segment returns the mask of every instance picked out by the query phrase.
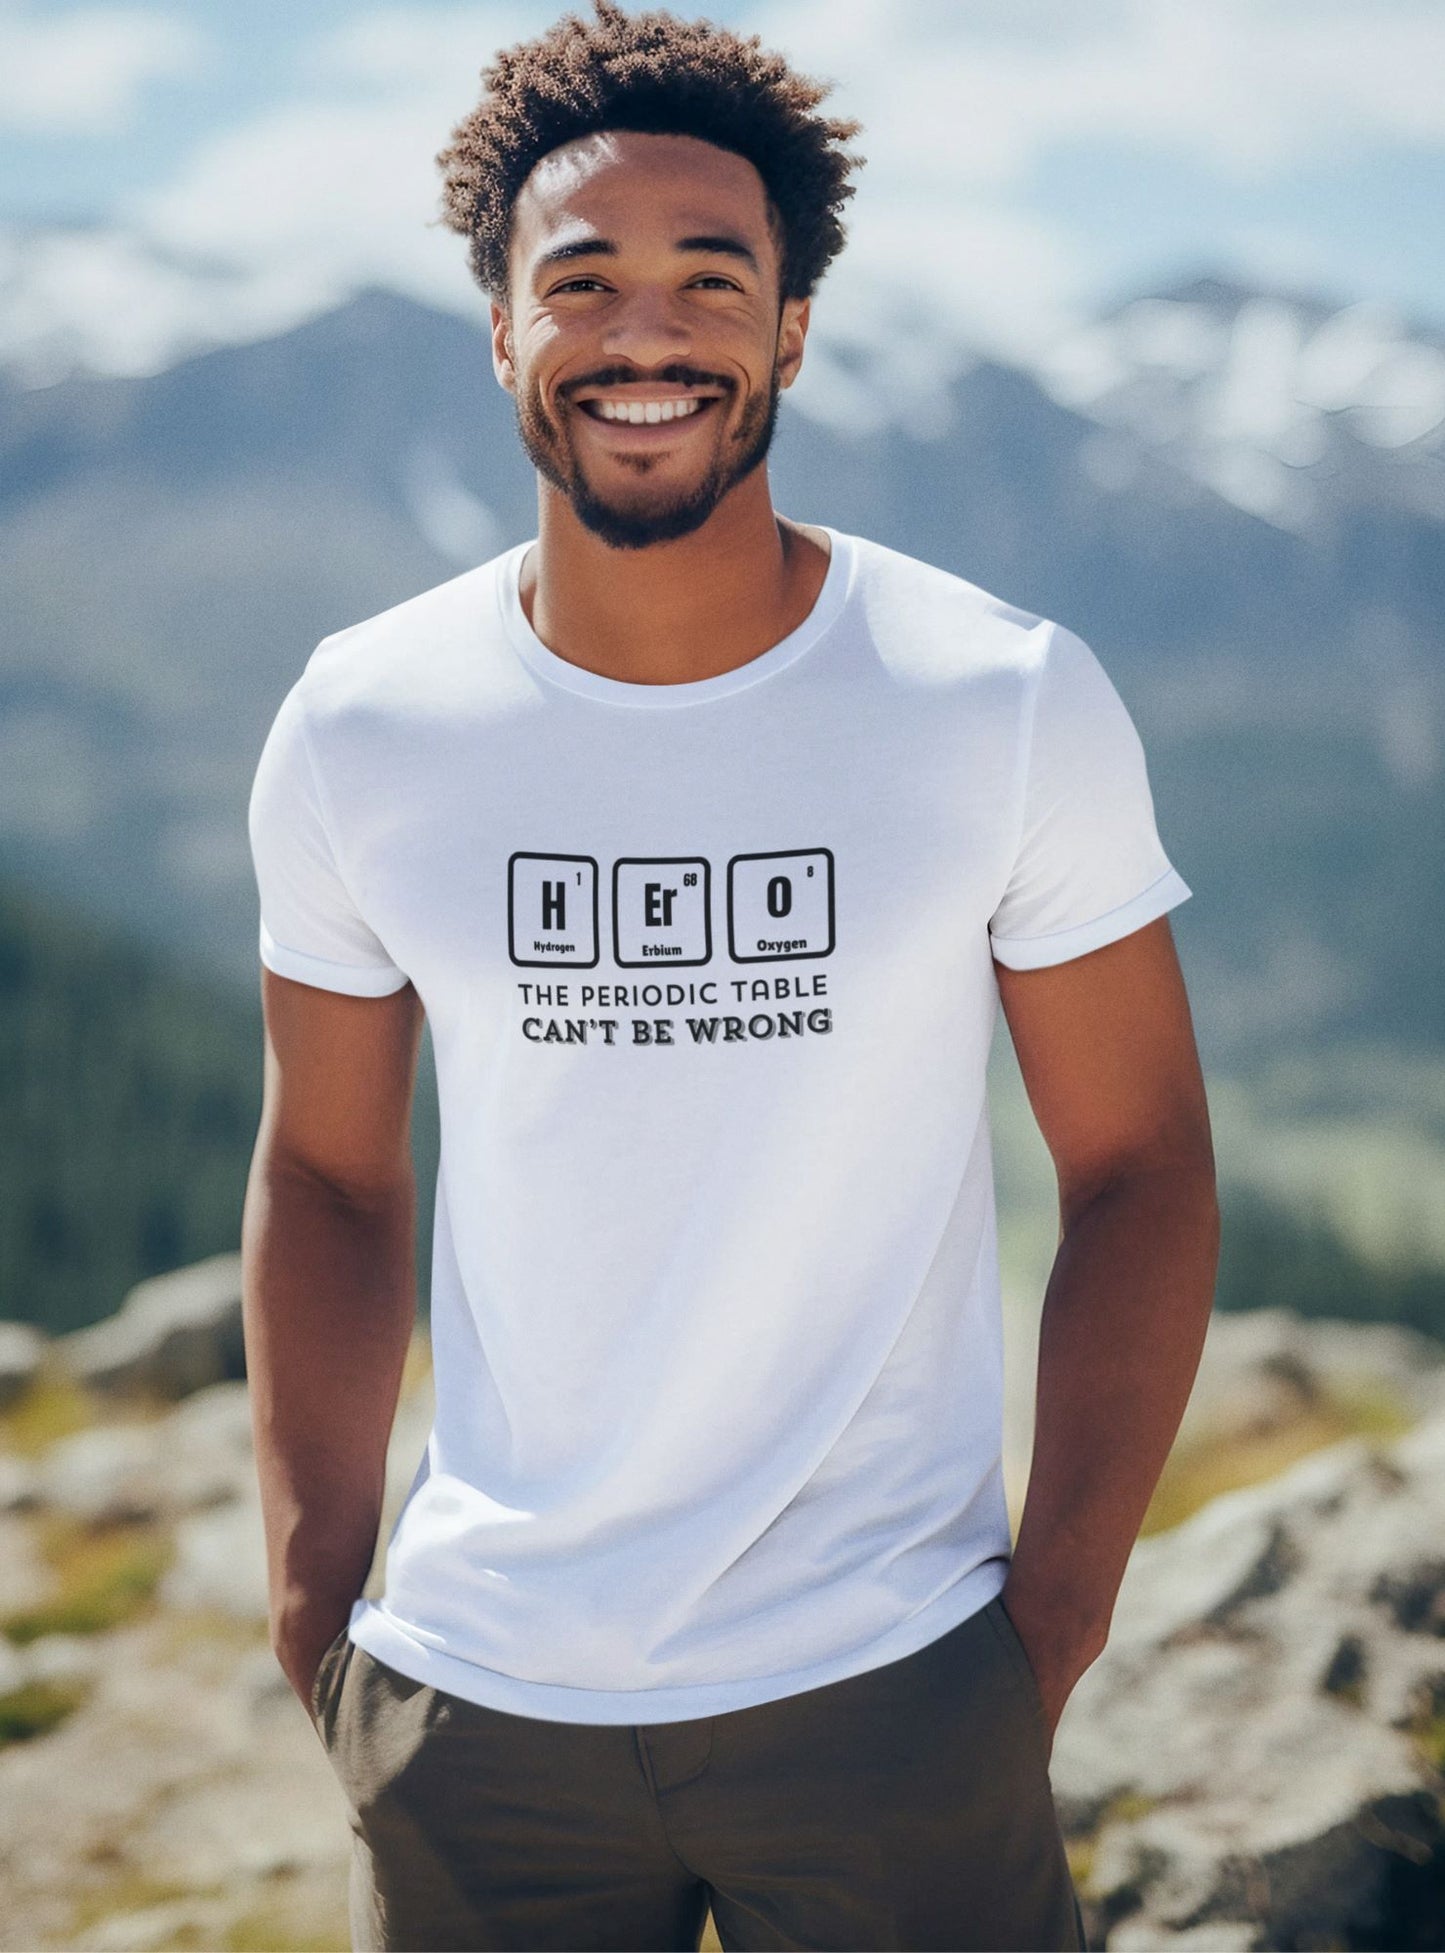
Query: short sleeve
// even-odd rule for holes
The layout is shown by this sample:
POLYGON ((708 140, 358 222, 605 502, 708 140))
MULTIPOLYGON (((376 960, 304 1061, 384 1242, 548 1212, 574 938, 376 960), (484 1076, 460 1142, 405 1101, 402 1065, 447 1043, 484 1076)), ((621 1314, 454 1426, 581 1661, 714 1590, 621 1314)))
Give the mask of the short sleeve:
POLYGON ((1071 631, 1052 623, 1034 685, 1030 725, 1025 729, 1026 764, 1018 845, 1009 880, 989 924, 993 957, 1009 968, 1030 969, 1062 962, 1124 937, 1186 900, 1192 893, 1166 856, 1157 832, 1142 742, 1122 699, 1090 647, 1071 631))
POLYGON ((359 912, 342 878, 328 829, 307 728, 300 679, 282 702, 262 750, 249 799, 248 832, 260 903, 260 957, 275 973, 307 984, 359 996, 380 996, 399 990, 408 981, 359 912))

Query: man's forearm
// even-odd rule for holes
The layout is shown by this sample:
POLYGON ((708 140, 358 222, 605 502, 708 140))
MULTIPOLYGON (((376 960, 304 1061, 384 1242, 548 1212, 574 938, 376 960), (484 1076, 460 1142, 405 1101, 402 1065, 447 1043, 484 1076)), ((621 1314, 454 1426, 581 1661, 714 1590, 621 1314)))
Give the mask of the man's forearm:
POLYGON ((1081 1208, 1063 1234, 1047 1288, 1041 1322, 1032 1464, 1004 1601, 1047 1684, 1047 1671, 1075 1665, 1063 1693, 1104 1646, 1120 1582, 1191 1392, 1213 1301, 1219 1242, 1219 1222, 1212 1160, 1199 1166, 1135 1173, 1116 1182, 1081 1208))
POLYGON ((412 1182, 364 1201, 354 1200, 258 1152, 248 1183, 242 1228, 244 1325, 250 1405, 266 1538, 272 1645, 300 1688, 364 1586, 374 1555, 384 1495, 386 1454, 416 1312, 414 1265, 415 1188, 412 1182))

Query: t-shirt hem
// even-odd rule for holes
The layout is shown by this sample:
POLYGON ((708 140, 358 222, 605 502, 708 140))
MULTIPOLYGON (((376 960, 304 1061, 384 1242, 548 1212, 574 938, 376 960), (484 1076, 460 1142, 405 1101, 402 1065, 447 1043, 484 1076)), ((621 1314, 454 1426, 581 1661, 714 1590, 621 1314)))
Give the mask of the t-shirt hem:
POLYGON ((1129 901, 1092 920, 1059 932, 1032 938, 990 938, 993 958, 1011 969, 1029 969, 1043 967, 1071 959, 1126 936, 1181 903, 1193 893, 1173 866, 1129 901))
POLYGON ((827 1661, 777 1675, 643 1690, 593 1690, 523 1680, 421 1645, 385 1608, 371 1601, 359 1602, 348 1631, 351 1642, 408 1678, 492 1710, 551 1721, 592 1724, 629 1725, 707 1717, 751 1707, 841 1681, 916 1653, 972 1616, 994 1598, 1007 1580, 1007 1560, 993 1557, 974 1566, 946 1592, 875 1641, 827 1661))
POLYGON ((263 922, 260 927, 259 945, 261 961, 276 974, 311 985, 358 996, 380 996, 396 992, 409 981, 405 972, 392 965, 353 965, 334 962, 297 951, 276 942, 263 922))

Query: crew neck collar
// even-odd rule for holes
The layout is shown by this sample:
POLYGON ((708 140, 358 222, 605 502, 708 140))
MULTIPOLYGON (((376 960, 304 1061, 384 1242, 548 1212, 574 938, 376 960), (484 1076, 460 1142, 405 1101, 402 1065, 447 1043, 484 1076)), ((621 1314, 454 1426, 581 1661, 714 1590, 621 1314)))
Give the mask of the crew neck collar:
POLYGON ((708 702, 747 689, 793 664, 821 638, 842 612, 852 585, 854 560, 851 537, 825 524, 814 524, 830 537, 830 555, 824 581, 809 613, 795 629, 755 658, 722 673, 691 682, 646 684, 615 679, 565 660, 545 645, 533 630, 520 600, 520 570, 528 550, 535 545, 535 538, 514 546, 499 559, 497 587, 504 628, 513 646, 534 674, 583 697, 644 709, 672 709, 708 702))

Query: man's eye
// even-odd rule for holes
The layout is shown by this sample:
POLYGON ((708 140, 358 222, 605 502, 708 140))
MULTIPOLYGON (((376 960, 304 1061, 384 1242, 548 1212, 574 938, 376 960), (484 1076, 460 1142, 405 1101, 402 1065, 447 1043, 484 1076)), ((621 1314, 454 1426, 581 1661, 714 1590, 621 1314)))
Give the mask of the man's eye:
MULTIPOLYGON (((592 288, 602 290, 607 289, 600 279, 590 274, 580 274, 553 287, 549 295, 555 295, 592 288)), ((739 293, 742 288, 735 280, 723 274, 701 274, 690 282, 694 286, 710 286, 739 293)))

